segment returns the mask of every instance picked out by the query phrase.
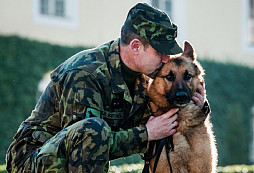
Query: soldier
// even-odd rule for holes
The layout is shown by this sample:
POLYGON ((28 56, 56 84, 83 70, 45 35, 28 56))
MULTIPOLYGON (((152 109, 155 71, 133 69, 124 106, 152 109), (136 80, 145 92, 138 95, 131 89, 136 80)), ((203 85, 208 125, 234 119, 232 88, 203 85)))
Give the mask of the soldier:
MULTIPOLYGON (((54 70, 51 74, 51 80, 31 114, 20 126, 7 153, 7 172, 108 172, 109 160, 145 152, 148 141, 161 139, 177 132, 174 128, 177 123, 177 109, 173 109, 159 117, 150 117, 148 122, 146 118, 148 114, 146 88, 148 76, 153 77, 161 66, 168 61, 170 55, 181 53, 182 50, 175 39, 177 35, 177 26, 173 24, 165 13, 145 3, 137 3, 129 12, 121 31, 121 37, 93 49, 83 51, 71 57, 54 70)), ((200 86, 200 90, 192 99, 202 108, 205 101, 204 87, 200 86)))

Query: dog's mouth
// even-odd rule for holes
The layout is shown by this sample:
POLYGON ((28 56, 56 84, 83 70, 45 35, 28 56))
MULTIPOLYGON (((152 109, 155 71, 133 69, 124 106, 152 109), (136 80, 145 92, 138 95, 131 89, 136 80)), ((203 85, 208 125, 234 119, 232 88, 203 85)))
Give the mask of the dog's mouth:
POLYGON ((190 101, 191 100, 187 100, 183 102, 174 101, 173 104, 177 107, 185 107, 190 101))
POLYGON ((177 107, 183 107, 187 106, 188 103, 181 104, 183 103, 179 104, 180 103, 175 103, 173 104, 177 107))
POLYGON ((191 100, 191 99, 187 92, 183 91, 179 91, 173 96, 175 97, 170 97, 170 95, 167 99, 168 102, 173 104, 177 107, 183 107, 187 105, 191 100))

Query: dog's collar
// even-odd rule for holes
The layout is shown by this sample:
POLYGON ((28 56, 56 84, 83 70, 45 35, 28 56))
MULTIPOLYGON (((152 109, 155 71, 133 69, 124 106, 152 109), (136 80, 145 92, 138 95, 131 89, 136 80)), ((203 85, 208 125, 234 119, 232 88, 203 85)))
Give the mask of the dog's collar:
POLYGON ((208 101, 206 100, 202 109, 206 116, 207 115, 211 112, 211 111, 208 101))

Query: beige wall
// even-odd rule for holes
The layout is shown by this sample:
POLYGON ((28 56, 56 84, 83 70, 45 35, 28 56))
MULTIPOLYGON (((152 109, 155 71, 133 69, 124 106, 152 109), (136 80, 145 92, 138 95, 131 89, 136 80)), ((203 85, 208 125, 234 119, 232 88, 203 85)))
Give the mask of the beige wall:
POLYGON ((190 40, 194 45, 196 49, 199 56, 220 61, 229 62, 233 62, 239 64, 250 66, 254 67, 254 52, 249 52, 244 49, 243 36, 244 32, 243 27, 243 18, 244 12, 242 7, 245 0, 194 0, 188 1, 186 0, 187 5, 186 20, 186 39, 190 40))
POLYGON ((118 37, 120 33, 120 29, 126 17, 128 10, 139 1, 133 0, 110 0, 110 4, 108 0, 78 0, 79 7, 78 12, 80 14, 78 23, 78 27, 73 29, 55 27, 53 26, 48 26, 37 24, 33 21, 32 13, 32 0, 21 0, 23 1, 15 0, 0 0, 0 34, 17 34, 26 37, 43 41, 46 41, 58 44, 79 45, 86 46, 97 45, 110 40, 114 39, 118 37))
MULTIPOLYGON (((58 44, 67 45, 95 46, 118 37, 120 33, 120 29, 126 17, 128 10, 139 1, 137 0, 77 0, 78 8, 78 12, 77 27, 69 28, 37 24, 34 20, 33 13, 34 8, 33 3, 36 0, 0 0, 0 34, 15 34, 34 39, 58 44)), ((246 32, 244 26, 244 20, 245 9, 242 7, 247 0, 173 0, 173 10, 174 22, 178 24, 179 28, 179 41, 181 42, 186 39, 192 43, 196 50, 199 57, 218 61, 229 62, 254 67, 254 46, 250 51, 246 51, 243 41, 243 36, 246 32)), ((151 2, 151 0, 144 0, 147 2, 151 2)))

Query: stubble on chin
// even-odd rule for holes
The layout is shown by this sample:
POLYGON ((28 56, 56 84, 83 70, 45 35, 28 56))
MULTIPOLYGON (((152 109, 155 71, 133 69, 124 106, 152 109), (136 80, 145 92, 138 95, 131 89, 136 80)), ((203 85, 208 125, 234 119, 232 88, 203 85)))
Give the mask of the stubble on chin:
POLYGON ((163 62, 160 66, 151 73, 147 75, 149 77, 153 79, 155 78, 163 66, 164 64, 163 62))

